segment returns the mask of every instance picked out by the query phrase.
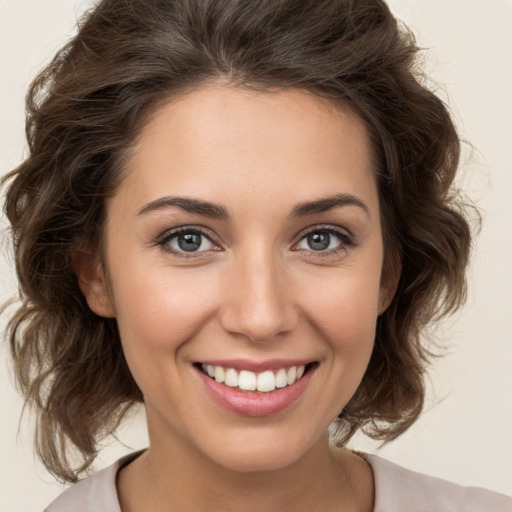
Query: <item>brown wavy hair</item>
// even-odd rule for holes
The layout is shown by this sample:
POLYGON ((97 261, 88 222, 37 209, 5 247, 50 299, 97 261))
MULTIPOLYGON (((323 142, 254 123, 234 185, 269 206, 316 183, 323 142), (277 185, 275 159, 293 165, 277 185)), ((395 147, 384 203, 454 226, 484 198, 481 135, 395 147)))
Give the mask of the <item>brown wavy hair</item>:
POLYGON ((431 355, 419 334, 435 320, 457 309, 465 299, 465 273, 472 238, 466 210, 452 186, 459 162, 460 140, 445 104, 425 86, 417 70, 418 48, 412 34, 394 18, 382 0, 104 0, 81 20, 78 33, 34 80, 26 98, 29 157, 3 179, 6 190, 5 211, 10 223, 21 300, 12 315, 7 329, 18 385, 37 414, 36 451, 50 472, 62 480, 75 481, 93 462, 103 439, 114 432, 129 409, 144 400, 125 363, 115 319, 100 318, 90 311, 78 285, 72 263, 85 247, 99 245, 105 214, 105 199, 116 192, 124 162, 146 118, 163 102, 173 96, 218 80, 261 91, 291 89, 307 90, 353 109, 367 125, 378 166, 378 182, 386 253, 384 266, 402 265, 397 292, 389 308, 378 319, 374 351, 360 387, 338 418, 338 442, 343 445, 360 428, 373 438, 388 441, 403 433, 419 416, 424 402, 424 373, 431 355))

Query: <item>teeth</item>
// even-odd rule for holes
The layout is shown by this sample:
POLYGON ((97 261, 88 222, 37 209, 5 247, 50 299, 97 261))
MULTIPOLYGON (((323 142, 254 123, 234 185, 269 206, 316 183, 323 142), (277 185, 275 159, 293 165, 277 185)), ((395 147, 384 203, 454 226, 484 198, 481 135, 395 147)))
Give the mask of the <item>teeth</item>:
POLYGON ((219 366, 215 366, 214 371, 214 377, 216 381, 216 382, 223 383, 225 378, 225 372, 223 368, 219 366))
POLYGON ((282 388, 293 384, 303 376, 305 371, 305 365, 295 366, 287 368, 282 368, 276 371, 267 370, 261 373, 256 373, 251 371, 245 370, 238 371, 232 368, 225 368, 220 366, 206 365, 201 365, 204 374, 205 373, 217 382, 222 383, 230 387, 237 387, 242 390, 250 391, 271 392, 278 388, 282 388))
POLYGON ((287 386, 288 385, 287 378, 287 373, 285 369, 280 369, 277 373, 275 379, 275 384, 277 388, 282 388, 287 386))
POLYGON ((257 390, 261 392, 267 392, 274 391, 276 386, 275 383, 275 377, 273 371, 266 371, 257 375, 257 390))
POLYGON ((239 385, 239 378, 238 374, 234 369, 230 368, 225 373, 225 377, 224 382, 227 386, 234 387, 238 387, 239 385))
POLYGON ((255 373, 250 371, 242 370, 239 375, 239 388, 243 390, 253 391, 257 389, 257 378, 255 373))
POLYGON ((296 379, 297 372, 297 368, 295 367, 290 367, 287 373, 287 381, 288 385, 290 385, 294 383, 296 379))

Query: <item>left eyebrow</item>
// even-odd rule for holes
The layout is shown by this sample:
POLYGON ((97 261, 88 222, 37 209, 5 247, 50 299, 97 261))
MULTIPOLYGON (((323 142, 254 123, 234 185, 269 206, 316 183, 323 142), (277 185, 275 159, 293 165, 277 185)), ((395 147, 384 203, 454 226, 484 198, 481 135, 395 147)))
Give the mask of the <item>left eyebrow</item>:
POLYGON ((369 218, 370 214, 368 206, 359 198, 351 194, 338 194, 336 195, 323 198, 313 201, 300 203, 295 206, 290 215, 291 219, 325 212, 337 207, 350 206, 355 206, 363 210, 369 218))

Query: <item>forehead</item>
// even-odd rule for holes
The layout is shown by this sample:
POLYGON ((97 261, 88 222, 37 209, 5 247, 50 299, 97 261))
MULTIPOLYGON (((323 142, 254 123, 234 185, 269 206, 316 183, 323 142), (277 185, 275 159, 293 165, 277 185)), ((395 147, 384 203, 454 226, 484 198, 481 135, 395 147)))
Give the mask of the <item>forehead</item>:
POLYGON ((158 194, 168 193, 195 196, 218 203, 235 201, 238 196, 243 204, 248 196, 256 196, 261 200, 301 200, 313 196, 322 197, 337 192, 376 196, 375 172, 369 140, 364 123, 348 108, 304 91, 290 90, 275 92, 259 92, 223 85, 204 87, 171 100, 157 108, 142 129, 132 154, 125 167, 125 179, 121 189, 137 195, 141 202, 154 200, 158 194))

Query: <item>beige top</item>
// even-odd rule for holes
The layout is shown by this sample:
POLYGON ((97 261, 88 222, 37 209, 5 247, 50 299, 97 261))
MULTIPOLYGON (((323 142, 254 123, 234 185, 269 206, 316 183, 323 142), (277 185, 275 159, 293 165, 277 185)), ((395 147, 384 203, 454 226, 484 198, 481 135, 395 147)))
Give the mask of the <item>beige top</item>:
MULTIPOLYGON (((406 469, 375 455, 362 455, 372 467, 375 481, 375 507, 373 512, 512 512, 512 498, 481 488, 460 486, 450 482, 411 471, 406 469)), ((115 485, 117 472, 142 452, 137 452, 121 459, 112 465, 83 480, 65 491, 42 512, 121 512, 115 485)))

